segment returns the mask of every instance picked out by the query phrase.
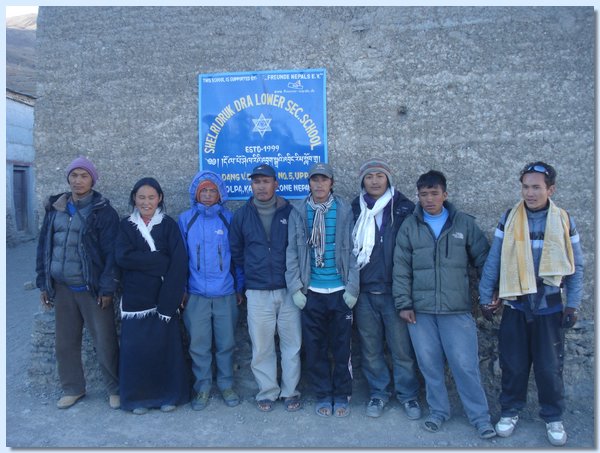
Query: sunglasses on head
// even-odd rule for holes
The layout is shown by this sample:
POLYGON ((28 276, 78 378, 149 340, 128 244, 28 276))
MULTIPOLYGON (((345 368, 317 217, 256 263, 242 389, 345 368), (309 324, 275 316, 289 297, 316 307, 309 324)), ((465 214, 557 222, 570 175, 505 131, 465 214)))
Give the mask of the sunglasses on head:
POLYGON ((535 172, 544 174, 547 176, 549 176, 549 172, 544 166, 540 165, 532 165, 528 167, 527 168, 525 172, 526 173, 531 172, 535 172))

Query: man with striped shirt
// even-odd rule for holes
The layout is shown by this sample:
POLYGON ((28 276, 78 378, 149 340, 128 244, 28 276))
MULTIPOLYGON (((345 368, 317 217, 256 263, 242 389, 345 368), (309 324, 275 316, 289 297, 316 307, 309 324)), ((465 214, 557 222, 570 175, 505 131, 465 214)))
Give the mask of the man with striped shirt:
POLYGON ((520 178, 522 199, 500 219, 479 285, 481 310, 486 319, 492 320, 495 312, 503 305, 503 311, 499 332, 499 356, 502 373, 500 401, 501 417, 496 426, 497 434, 502 437, 510 437, 516 426, 520 412, 526 405, 530 370, 533 365, 540 409, 539 416, 546 424, 547 437, 552 446, 566 445, 567 437, 562 421, 565 405, 563 375, 564 353, 564 329, 574 327, 583 294, 583 254, 574 220, 566 211, 556 206, 551 199, 556 187, 556 169, 543 161, 528 163, 521 171, 520 178), (567 294, 563 303, 563 289, 567 294))
POLYGON ((350 412, 349 402, 352 392, 352 373, 350 357, 352 326, 352 310, 358 298, 358 271, 352 249, 352 237, 353 217, 350 205, 340 197, 333 194, 333 170, 329 164, 319 163, 312 166, 309 171, 310 195, 300 203, 295 205, 289 217, 288 244, 286 255, 286 284, 295 304, 302 310, 303 343, 306 356, 307 377, 316 397, 316 413, 321 416, 346 417, 350 412), (329 363, 328 350, 331 345, 334 362, 333 373, 329 363))

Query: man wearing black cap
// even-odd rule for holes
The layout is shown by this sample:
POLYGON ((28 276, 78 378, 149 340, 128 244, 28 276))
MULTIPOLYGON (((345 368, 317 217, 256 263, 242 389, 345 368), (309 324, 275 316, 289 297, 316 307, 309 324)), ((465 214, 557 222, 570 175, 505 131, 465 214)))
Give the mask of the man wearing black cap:
POLYGON ((310 195, 295 206, 289 218, 289 243, 287 254, 286 282, 294 302, 302 311, 302 327, 304 348, 306 355, 307 375, 316 397, 315 412, 320 416, 346 417, 350 412, 349 400, 352 394, 352 374, 350 356, 352 325, 352 309, 358 298, 358 271, 355 258, 352 253, 352 212, 348 203, 333 193, 333 169, 328 163, 317 163, 309 169, 310 195), (330 346, 334 361, 333 371, 329 363, 328 350, 330 346))
POLYGON ((84 323, 92 338, 109 395, 109 405, 115 409, 120 407, 118 372, 119 351, 114 318, 113 297, 117 284, 117 272, 114 257, 114 240, 118 231, 119 220, 117 212, 101 194, 92 189, 99 176, 93 163, 83 157, 79 157, 71 162, 66 171, 70 191, 49 197, 45 207, 46 211, 38 242, 36 272, 41 301, 45 309, 55 308, 56 334, 55 344, 58 372, 63 394, 57 404, 57 408, 64 409, 72 406, 85 395, 85 381, 81 358, 81 340, 84 323))
POLYGON ((256 398, 258 409, 264 412, 272 411, 275 400, 282 397, 287 411, 295 411, 301 408, 300 394, 297 389, 300 376, 301 323, 299 309, 294 305, 287 292, 285 279, 286 261, 286 249, 288 241, 288 217, 292 208, 288 201, 276 195, 278 183, 274 169, 268 165, 262 164, 255 168, 250 176, 253 195, 234 215, 230 231, 230 242, 232 258, 236 266, 243 268, 245 276, 249 333, 252 343, 252 358, 251 367, 259 388, 256 398), (274 337, 276 329, 279 338, 282 374, 280 387, 277 380, 277 360, 274 337))

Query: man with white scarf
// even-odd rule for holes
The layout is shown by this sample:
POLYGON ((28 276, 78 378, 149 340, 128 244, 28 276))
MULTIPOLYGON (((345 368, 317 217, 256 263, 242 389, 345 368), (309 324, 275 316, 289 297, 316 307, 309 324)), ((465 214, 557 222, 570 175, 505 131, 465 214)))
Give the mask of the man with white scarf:
POLYGON ((416 361, 407 326, 397 315, 392 294, 392 273, 394 248, 397 231, 406 217, 412 213, 415 205, 392 185, 391 169, 386 162, 375 158, 364 161, 359 171, 361 194, 352 201, 355 224, 353 235, 354 252, 360 271, 360 295, 354 312, 360 338, 363 372, 369 384, 370 398, 365 414, 370 417, 380 417, 392 394, 390 386, 392 381, 384 353, 384 345, 386 341, 392 360, 393 390, 404 409, 408 418, 414 420, 421 418, 421 410, 418 401, 419 384, 416 373, 416 361))

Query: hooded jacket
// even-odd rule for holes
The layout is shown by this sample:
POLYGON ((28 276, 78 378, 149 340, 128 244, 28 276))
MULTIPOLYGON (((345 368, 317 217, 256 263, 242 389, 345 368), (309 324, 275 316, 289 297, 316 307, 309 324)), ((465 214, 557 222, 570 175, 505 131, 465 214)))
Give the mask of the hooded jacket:
POLYGON ((404 221, 399 230, 394 253, 393 292, 396 309, 433 314, 446 314, 469 313, 472 309, 472 302, 470 297, 468 265, 475 266, 480 276, 488 253, 489 243, 472 216, 456 210, 452 204, 446 201, 443 206, 448 210, 449 216, 437 240, 431 228, 424 220, 422 207, 418 204, 413 214, 404 221))
POLYGON ((223 181, 216 173, 209 171, 200 171, 194 177, 189 187, 190 204, 191 208, 179 216, 178 223, 186 244, 189 258, 187 292, 193 294, 200 295, 204 297, 219 297, 233 294, 243 288, 243 275, 240 269, 237 273, 232 271, 231 253, 229 244, 230 224, 232 220, 232 214, 224 205, 228 198, 227 190, 223 181), (219 192, 220 198, 219 202, 209 207, 204 205, 196 200, 196 191, 199 184, 206 179, 215 184, 219 192))

